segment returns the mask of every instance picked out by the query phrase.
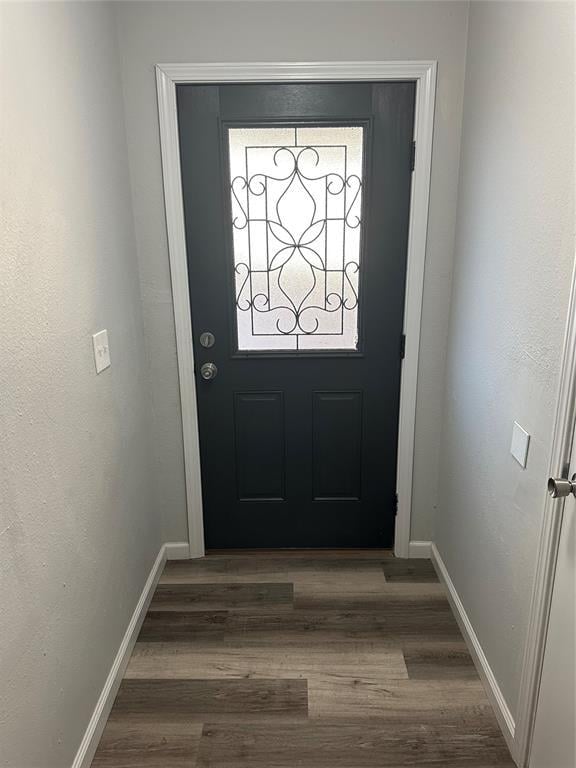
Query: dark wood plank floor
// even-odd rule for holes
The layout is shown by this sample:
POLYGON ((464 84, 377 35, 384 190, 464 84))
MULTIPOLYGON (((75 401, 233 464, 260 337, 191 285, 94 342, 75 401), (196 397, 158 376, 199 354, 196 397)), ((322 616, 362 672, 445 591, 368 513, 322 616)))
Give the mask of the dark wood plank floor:
POLYGON ((438 768, 514 768, 512 760, 441 586, 429 561, 396 561, 388 551, 291 553, 219 552, 200 560, 168 562, 156 591, 92 765, 97 768, 395 768, 405 766, 434 766, 438 768))

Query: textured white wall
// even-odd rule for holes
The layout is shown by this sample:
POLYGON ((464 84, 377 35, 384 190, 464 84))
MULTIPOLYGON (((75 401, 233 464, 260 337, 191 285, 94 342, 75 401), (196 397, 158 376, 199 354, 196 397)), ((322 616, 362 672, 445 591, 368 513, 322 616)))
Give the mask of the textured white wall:
POLYGON ((437 59, 440 66, 435 126, 430 221, 426 269, 418 400, 415 463, 413 539, 430 539, 437 494, 438 456, 455 213, 468 4, 462 2, 296 3, 292 2, 250 3, 126 2, 117 5, 134 207, 143 296, 143 309, 151 363, 156 463, 156 505, 162 512, 165 539, 186 539, 186 509, 172 301, 166 239, 153 65, 162 62, 437 59))
POLYGON ((456 250, 450 330, 439 511, 435 539, 512 713, 516 712, 518 691, 539 531, 544 502, 560 354, 574 251, 574 6, 570 3, 477 3, 471 5, 470 16, 456 250), (528 466, 524 471, 509 454, 513 420, 522 424, 532 436, 528 466))
POLYGON ((149 401, 115 27, 110 6, 97 3, 1 4, 1 117, 0 192, 2 211, 0 270, 0 571, 1 597, 0 642, 0 763, 3 768, 62 768, 70 766, 161 542, 151 500, 148 415, 149 401), (104 327, 109 328, 112 368, 95 376, 90 334, 104 327))

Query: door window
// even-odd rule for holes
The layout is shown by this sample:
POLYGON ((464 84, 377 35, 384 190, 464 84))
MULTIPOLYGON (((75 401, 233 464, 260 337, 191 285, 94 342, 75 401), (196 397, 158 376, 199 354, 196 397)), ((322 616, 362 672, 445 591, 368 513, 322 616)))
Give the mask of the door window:
POLYGON ((354 351, 358 349, 358 317, 361 250, 364 126, 317 126, 229 127, 228 133, 233 261, 235 280, 237 347, 239 352, 276 351, 354 351))

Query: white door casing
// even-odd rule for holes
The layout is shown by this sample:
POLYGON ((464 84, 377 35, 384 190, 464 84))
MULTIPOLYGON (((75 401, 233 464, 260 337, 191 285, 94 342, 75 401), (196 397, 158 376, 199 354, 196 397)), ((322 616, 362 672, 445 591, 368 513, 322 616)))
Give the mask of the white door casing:
POLYGON ((373 81, 410 80, 416 82, 416 102, 414 136, 416 151, 411 197, 404 322, 406 345, 402 371, 399 424, 397 482, 398 500, 395 539, 395 554, 401 557, 410 557, 410 535, 418 362, 427 226, 437 65, 435 61, 388 62, 256 63, 198 64, 158 64, 156 70, 161 148, 167 228, 175 322, 183 434, 190 557, 198 557, 204 554, 200 461, 190 305, 180 169, 176 99, 176 85, 180 83, 223 83, 309 81, 373 81))
MULTIPOLYGON (((571 495, 558 505, 558 513, 562 518, 560 538, 556 563, 549 621, 547 630, 545 652, 535 721, 534 734, 529 763, 531 768, 571 768, 576 765, 576 498, 571 495)), ((576 473, 576 439, 572 446, 572 461, 570 469, 570 478, 576 473)))
MULTIPOLYGON (((551 609, 557 560, 563 544, 563 530, 562 499, 554 499, 546 494, 540 536, 529 622, 523 664, 514 737, 514 757, 520 768, 528 768, 533 740, 536 713, 546 647, 548 625, 551 609)), ((567 477, 575 462, 573 447, 576 419, 576 262, 572 274, 570 295, 560 373, 560 378, 549 470, 550 477, 567 477)))

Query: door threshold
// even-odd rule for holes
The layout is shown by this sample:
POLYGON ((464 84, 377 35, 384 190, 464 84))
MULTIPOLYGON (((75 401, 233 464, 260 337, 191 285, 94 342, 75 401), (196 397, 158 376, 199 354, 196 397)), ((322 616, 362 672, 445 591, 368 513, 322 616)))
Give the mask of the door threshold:
POLYGON ((258 556, 280 558, 294 558, 311 557, 328 559, 332 558, 369 559, 394 557, 393 548, 292 548, 279 548, 221 549, 206 549, 206 557, 235 557, 258 556))

